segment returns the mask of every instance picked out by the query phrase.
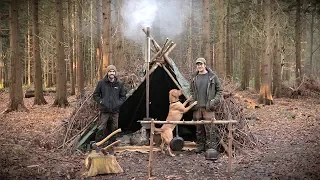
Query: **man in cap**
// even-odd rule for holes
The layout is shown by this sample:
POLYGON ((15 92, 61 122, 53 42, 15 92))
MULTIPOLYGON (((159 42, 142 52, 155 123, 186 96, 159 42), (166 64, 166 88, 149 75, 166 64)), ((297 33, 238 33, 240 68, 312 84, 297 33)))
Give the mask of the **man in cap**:
MULTIPOLYGON (((214 116, 214 109, 221 101, 222 93, 221 84, 219 79, 215 73, 210 69, 206 67, 206 60, 203 58, 199 58, 195 61, 197 72, 192 76, 191 87, 191 93, 195 101, 198 101, 198 104, 193 108, 194 110, 193 115, 195 120, 211 120, 214 116)), ((217 125, 213 126, 212 135, 212 142, 210 136, 210 132, 211 124, 201 125, 197 125, 196 130, 197 142, 199 145, 197 149, 196 148, 196 153, 199 153, 208 149, 217 149, 219 142, 218 134, 217 129, 218 131, 217 125)))
MULTIPOLYGON (((100 110, 100 117, 98 121, 98 130, 96 134, 95 141, 97 142, 101 140, 109 134, 117 129, 118 129, 118 124, 119 110, 126 98, 126 91, 123 83, 118 80, 116 75, 117 71, 115 65, 109 65, 107 68, 106 73, 103 79, 99 81, 94 91, 93 96, 94 100, 99 104, 100 110)), ((115 141, 115 136, 109 140, 111 141, 115 141)))

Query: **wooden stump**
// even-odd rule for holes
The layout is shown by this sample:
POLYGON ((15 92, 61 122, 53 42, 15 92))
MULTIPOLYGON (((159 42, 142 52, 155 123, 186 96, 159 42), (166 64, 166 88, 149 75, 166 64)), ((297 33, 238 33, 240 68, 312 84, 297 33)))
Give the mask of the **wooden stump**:
POLYGON ((121 173, 124 171, 123 170, 117 161, 115 156, 111 155, 103 155, 102 153, 98 153, 94 150, 86 157, 85 161, 85 165, 86 171, 83 175, 88 177, 89 176, 93 176, 105 174, 117 173, 121 173))

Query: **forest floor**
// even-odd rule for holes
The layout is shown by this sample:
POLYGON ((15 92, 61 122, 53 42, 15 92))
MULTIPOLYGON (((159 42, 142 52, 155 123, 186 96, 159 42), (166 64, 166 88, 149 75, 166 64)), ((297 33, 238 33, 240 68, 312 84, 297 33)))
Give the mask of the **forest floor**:
MULTIPOLYGON (((275 100, 275 104, 256 109, 244 109, 246 116, 251 118, 248 123, 252 133, 259 141, 260 146, 252 150, 246 150, 241 154, 235 156, 232 162, 232 174, 230 179, 320 179, 320 99, 303 98, 295 99, 280 98, 275 100)), ((13 112, 6 114, 0 114, 0 179, 86 179, 83 175, 85 154, 77 153, 70 155, 64 155, 60 150, 55 148, 45 140, 54 138, 53 134, 72 113, 76 100, 74 96, 67 98, 72 105, 65 109, 51 107, 54 99, 54 94, 45 97, 49 104, 42 106, 33 106, 33 98, 23 99, 30 112, 13 112)), ((154 152, 153 171, 153 179, 199 180, 208 179, 228 179, 227 168, 228 157, 224 154, 216 162, 206 161, 203 154, 197 154, 192 151, 182 151, 175 157, 170 157, 159 152, 154 152)), ((126 151, 116 154, 117 159, 124 172, 116 175, 101 175, 87 179, 99 179, 134 180, 147 179, 148 154, 144 153, 126 151)), ((0 111, 3 112, 8 104, 9 96, 8 92, 0 92, 0 111)), ((256 95, 246 92, 239 92, 242 96, 254 98, 256 95)))

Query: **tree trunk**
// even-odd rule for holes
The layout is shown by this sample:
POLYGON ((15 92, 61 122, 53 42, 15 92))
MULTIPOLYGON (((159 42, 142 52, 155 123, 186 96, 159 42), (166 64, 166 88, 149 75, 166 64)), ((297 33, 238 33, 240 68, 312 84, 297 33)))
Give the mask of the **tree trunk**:
POLYGON ((94 2, 90 1, 90 80, 87 82, 89 82, 91 86, 92 85, 94 84, 94 75, 95 77, 94 72, 95 72, 94 69, 95 69, 94 66, 95 62, 94 64, 94 51, 95 47, 94 49, 93 33, 93 3, 94 2))
POLYGON ((279 27, 278 24, 279 23, 278 18, 276 18, 275 23, 276 25, 274 29, 275 35, 274 40, 273 59, 273 84, 272 88, 273 94, 275 97, 279 97, 281 93, 280 90, 281 92, 281 51, 279 43, 280 43, 279 34, 280 33, 278 27, 279 27))
POLYGON ((69 73, 70 73, 69 75, 71 87, 70 92, 71 95, 75 95, 75 82, 73 76, 74 78, 74 70, 73 72, 74 65, 73 67, 74 59, 74 39, 74 28, 75 22, 73 1, 72 0, 68 0, 68 20, 69 40, 69 44, 70 52, 69 50, 70 55, 69 60, 69 65, 70 69, 69 73))
POLYGON ((10 3, 9 9, 10 35, 10 46, 11 56, 10 54, 11 62, 11 74, 10 81, 9 94, 10 98, 9 102, 8 107, 5 111, 5 113, 12 111, 28 111, 24 104, 23 100, 22 81, 21 73, 22 71, 21 59, 19 47, 19 33, 18 18, 19 4, 18 0, 11 0, 10 3))
POLYGON ((41 62, 40 55, 39 36, 39 32, 38 13, 38 0, 32 0, 33 26, 32 30, 33 38, 33 56, 35 68, 35 75, 34 73, 35 81, 35 93, 34 104, 37 105, 47 104, 47 103, 44 97, 43 92, 42 72, 41 62))
POLYGON ((231 9, 230 4, 231 0, 228 0, 227 8, 226 23, 226 77, 230 80, 232 80, 233 72, 233 65, 232 52, 231 39, 233 38, 230 38, 231 34, 230 21, 230 14, 231 9))
POLYGON ((74 5, 74 53, 73 70, 73 79, 75 84, 75 88, 77 88, 77 76, 78 72, 77 71, 77 65, 79 57, 79 46, 78 48, 79 35, 78 30, 79 32, 78 25, 78 14, 77 3, 75 0, 74 5))
POLYGON ((77 89, 78 97, 80 97, 83 95, 84 91, 84 75, 83 64, 84 58, 83 47, 83 43, 82 18, 82 4, 83 6, 82 0, 79 0, 78 3, 78 22, 79 20, 78 27, 78 36, 77 47, 79 54, 78 52, 77 70, 77 89))
POLYGON ((57 68, 56 73, 57 71, 57 77, 59 80, 57 84, 55 102, 54 100, 53 106, 61 107, 64 108, 69 105, 66 94, 66 66, 64 58, 63 36, 63 11, 62 0, 56 0, 56 10, 57 24, 56 28, 57 34, 56 32, 57 58, 57 68))
POLYGON ((24 58, 24 68, 21 68, 24 70, 24 74, 22 82, 23 86, 25 84, 27 84, 28 78, 28 70, 27 72, 28 66, 28 46, 27 48, 28 44, 28 32, 25 37, 24 50, 25 48, 24 55, 25 53, 24 58))
POLYGON ((249 38, 250 38, 248 34, 246 33, 244 33, 242 39, 243 37, 243 41, 241 42, 246 42, 243 45, 243 50, 242 67, 242 74, 241 89, 245 90, 249 87, 250 73, 250 52, 249 38))
POLYGON ((102 65, 103 63, 101 53, 102 55, 102 40, 101 42, 102 36, 102 4, 102 0, 98 0, 96 1, 97 3, 96 7, 97 15, 97 30, 96 43, 97 41, 96 49, 96 53, 97 75, 98 79, 102 79, 103 75, 102 70, 102 65))
MULTIPOLYGON (((314 38, 313 40, 314 36, 314 17, 316 8, 315 7, 313 11, 313 8, 311 11, 311 15, 310 30, 310 48, 309 53, 310 51, 309 58, 309 74, 312 75, 313 75, 313 52, 314 38)), ((315 6, 314 4, 313 6, 315 6)))
MULTIPOLYGON (((256 49, 254 52, 254 57, 255 55, 254 62, 254 87, 257 93, 258 92, 259 92, 261 85, 261 60, 264 54, 263 50, 262 52, 262 48, 261 44, 263 44, 263 38, 258 38, 254 43, 254 47, 256 47, 256 49)), ((257 14, 263 14, 262 7, 263 7, 263 3, 261 6, 259 3, 259 6, 257 1, 255 5, 258 6, 257 10, 257 14)), ((263 20, 262 16, 259 16, 259 20, 262 21, 264 21, 263 20)))
POLYGON ((11 77, 11 73, 9 69, 9 58, 5 60, 4 63, 4 76, 5 74, 4 81, 4 88, 9 87, 10 87, 10 82, 9 77, 11 77))
POLYGON ((113 47, 116 47, 114 51, 113 52, 112 47, 110 51, 113 53, 113 57, 110 56, 111 58, 116 60, 116 62, 114 62, 114 65, 120 69, 124 69, 126 67, 130 67, 131 63, 129 60, 129 62, 127 61, 126 60, 124 56, 124 41, 123 28, 122 23, 123 25, 123 18, 121 14, 122 4, 123 6, 123 0, 118 0, 115 5, 117 10, 117 23, 113 26, 117 27, 117 34, 115 38, 116 39, 118 39, 116 43, 113 47))
POLYGON ((210 13, 210 8, 209 10, 210 5, 210 1, 208 0, 203 0, 202 8, 203 12, 202 33, 203 51, 204 49, 203 53, 205 60, 206 58, 207 65, 208 67, 213 68, 213 64, 211 56, 212 53, 211 52, 212 47, 210 41, 211 43, 210 32, 210 17, 209 19, 210 13))
MULTIPOLYGON (((254 59, 254 68, 255 66, 254 75, 254 87, 257 92, 260 90, 260 86, 261 72, 261 66, 260 59, 262 58, 259 58, 261 53, 257 53, 262 51, 258 51, 261 49, 257 50, 254 53, 255 58, 254 59)), ((255 42, 257 46, 258 46, 258 42, 255 42)))
POLYGON ((103 60, 102 67, 102 74, 104 74, 106 73, 106 69, 110 62, 109 56, 110 50, 110 30, 111 16, 110 18, 111 12, 111 0, 103 0, 102 3, 102 17, 103 17, 102 21, 103 25, 102 44, 102 56, 103 60))
POLYGON ((217 74, 224 78, 225 75, 225 70, 224 51, 224 37, 225 39, 224 32, 224 1, 222 0, 217 0, 218 2, 218 30, 217 49, 217 54, 216 67, 215 67, 217 74))
POLYGON ((0 89, 3 88, 4 88, 4 67, 5 69, 4 64, 4 60, 6 55, 5 54, 3 50, 3 40, 4 39, 0 38, 0 57, 1 55, 0 64, 0 89))
POLYGON ((31 74, 31 37, 30 22, 30 18, 29 20, 30 14, 30 1, 28 1, 28 10, 27 10, 28 15, 27 22, 28 20, 27 25, 27 82, 26 82, 30 87, 31 83, 31 77, 32 79, 31 74))
POLYGON ((53 76, 52 78, 53 74, 53 67, 52 69, 53 65, 53 61, 52 58, 49 58, 48 61, 48 63, 46 67, 47 67, 47 87, 52 87, 53 85, 53 81, 52 83, 53 76))
POLYGON ((261 79, 262 81, 262 87, 260 88, 259 101, 261 103, 266 105, 270 105, 273 104, 273 100, 271 92, 271 71, 270 73, 271 65, 271 28, 270 30, 271 24, 271 4, 270 0, 264 0, 264 8, 265 22, 264 26, 265 38, 265 51, 263 59, 262 68, 262 75, 261 79))
POLYGON ((56 64, 54 60, 52 58, 51 61, 51 66, 50 64, 51 72, 51 84, 53 84, 49 87, 55 86, 53 85, 57 85, 56 84, 55 74, 57 73, 56 70, 57 67, 55 67, 56 64))
POLYGON ((296 84, 297 88, 300 84, 301 82, 302 69, 301 68, 301 4, 300 0, 296 0, 297 3, 295 28, 295 46, 296 50, 295 54, 296 62, 295 74, 296 80, 296 84))
MULTIPOLYGON (((193 72, 194 67, 193 56, 193 35, 192 37, 193 33, 193 7, 192 9, 193 5, 193 0, 189 0, 189 14, 190 12, 189 21, 189 30, 188 35, 189 33, 188 52, 187 60, 188 64, 188 68, 190 72, 193 72)), ((213 61, 212 64, 213 66, 213 61)))

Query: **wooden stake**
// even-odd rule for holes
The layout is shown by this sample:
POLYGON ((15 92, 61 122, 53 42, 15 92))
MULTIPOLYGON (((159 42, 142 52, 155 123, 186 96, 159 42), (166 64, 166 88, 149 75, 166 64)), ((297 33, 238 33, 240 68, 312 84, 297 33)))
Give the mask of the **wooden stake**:
MULTIPOLYGON (((162 48, 160 46, 150 34, 151 41, 156 49, 156 51, 158 51, 162 48)), ((147 35, 147 30, 144 28, 142 29, 145 34, 147 35)))
POLYGON ((151 179, 152 173, 152 165, 153 149, 153 142, 154 132, 155 124, 153 118, 151 121, 150 137, 150 144, 149 157, 148 172, 148 179, 151 179))
POLYGON ((231 172, 232 156, 232 124, 230 121, 228 124, 228 155, 229 153, 228 160, 228 173, 229 177, 231 176, 231 172))

